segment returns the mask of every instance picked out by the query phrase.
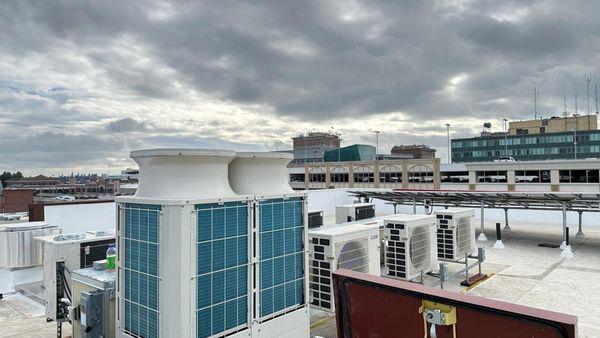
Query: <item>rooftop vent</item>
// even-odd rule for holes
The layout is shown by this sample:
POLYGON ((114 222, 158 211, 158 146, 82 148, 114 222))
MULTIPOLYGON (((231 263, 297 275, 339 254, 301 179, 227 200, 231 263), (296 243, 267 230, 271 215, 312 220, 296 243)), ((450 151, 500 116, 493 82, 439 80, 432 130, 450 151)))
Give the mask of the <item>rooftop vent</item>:
POLYGON ((130 157, 136 161, 140 169, 138 190, 134 196, 143 198, 166 199, 204 198, 228 196, 236 196, 229 185, 228 176, 228 165, 233 159, 236 154, 232 151, 209 149, 180 149, 164 148, 132 151, 130 157))
POLYGON ((293 193, 293 190, 289 184, 287 166, 293 158, 293 155, 288 153, 264 152, 237 152, 234 160, 229 165, 229 182, 232 188, 237 194, 244 195, 267 195, 293 193))

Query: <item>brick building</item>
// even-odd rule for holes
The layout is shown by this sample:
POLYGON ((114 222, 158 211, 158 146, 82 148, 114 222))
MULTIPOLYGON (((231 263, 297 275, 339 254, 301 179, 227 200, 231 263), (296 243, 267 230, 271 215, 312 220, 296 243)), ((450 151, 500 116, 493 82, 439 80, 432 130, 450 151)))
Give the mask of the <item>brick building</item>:
POLYGON ((29 204, 32 204, 35 190, 33 189, 7 188, 0 192, 0 212, 4 213, 23 212, 27 212, 29 204))
POLYGON ((426 145, 401 145, 399 146, 394 146, 391 151, 391 155, 410 155, 413 157, 411 158, 420 159, 435 158, 435 154, 436 150, 426 145))

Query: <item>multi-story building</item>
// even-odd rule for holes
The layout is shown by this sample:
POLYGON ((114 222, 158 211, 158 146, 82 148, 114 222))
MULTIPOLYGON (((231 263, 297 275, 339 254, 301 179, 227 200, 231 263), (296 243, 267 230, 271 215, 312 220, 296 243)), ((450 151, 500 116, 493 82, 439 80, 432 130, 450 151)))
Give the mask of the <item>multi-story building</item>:
POLYGON ((557 118, 527 121, 510 122, 508 133, 494 133, 484 132, 478 137, 453 139, 451 143, 452 155, 452 161, 457 163, 466 162, 487 162, 496 160, 500 157, 508 156, 520 161, 529 161, 600 158, 600 130, 596 129, 597 125, 597 117, 593 115, 575 117, 557 118))
POLYGON ((293 153, 294 159, 291 164, 300 164, 318 162, 324 162, 324 155, 326 151, 339 148, 341 140, 338 134, 334 134, 321 132, 310 132, 307 134, 302 134, 292 138, 293 142, 293 149, 283 151, 281 152, 293 153))
POLYGON ((119 194, 119 188, 122 182, 124 184, 131 182, 122 180, 121 177, 112 178, 108 177, 95 177, 92 179, 81 182, 77 181, 75 177, 62 178, 48 177, 40 175, 35 177, 27 178, 14 179, 6 181, 7 188, 18 189, 33 189, 36 193, 47 194, 92 195, 112 195, 119 194))
POLYGON ((434 158, 436 150, 426 145, 420 145, 414 144, 416 145, 406 145, 394 146, 391 150, 391 155, 408 155, 418 159, 421 158, 434 158))
POLYGON ((322 146, 333 148, 337 148, 340 147, 340 141, 339 135, 321 132, 310 132, 306 135, 301 134, 296 137, 292 138, 293 142, 293 149, 301 149, 322 146))
POLYGON ((579 131, 597 130, 597 115, 583 115, 581 116, 554 117, 543 119, 539 119, 519 121, 513 121, 509 122, 509 135, 536 134, 567 132, 571 132, 575 129, 579 131))
POLYGON ((38 175, 38 176, 26 178, 12 179, 6 180, 7 188, 30 188, 50 186, 56 186, 62 183, 60 179, 53 177, 49 177, 42 175, 38 175))

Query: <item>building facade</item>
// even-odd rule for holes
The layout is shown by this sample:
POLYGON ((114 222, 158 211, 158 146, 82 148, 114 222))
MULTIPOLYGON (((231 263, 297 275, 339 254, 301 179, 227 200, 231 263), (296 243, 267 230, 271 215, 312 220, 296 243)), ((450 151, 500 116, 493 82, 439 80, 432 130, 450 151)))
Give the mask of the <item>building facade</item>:
POLYGON ((580 116, 556 117, 541 119, 518 121, 513 121, 509 122, 509 135, 536 134, 567 132, 574 130, 582 131, 593 130, 597 129, 597 115, 584 115, 580 116))
POLYGON ((423 158, 434 158, 436 150, 426 145, 418 145, 406 145, 394 146, 391 150, 391 155, 408 155, 418 159, 423 158))
POLYGON ((432 159, 413 159, 372 161, 311 163, 303 166, 293 166, 289 167, 291 186, 295 189, 318 189, 341 188, 369 188, 422 189, 440 189, 440 159, 434 158, 432 159))
POLYGON ((0 193, 0 212, 3 213, 24 212, 28 211, 28 206, 34 202, 34 189, 20 188, 8 188, 0 193))
POLYGON ((583 160, 561 160, 502 162, 472 163, 462 163, 442 164, 440 170, 441 190, 493 191, 578 192, 600 192, 600 159, 585 159, 583 160))
POLYGON ((511 156, 518 161, 598 158, 600 157, 600 130, 589 130, 585 131, 536 134, 529 134, 494 136, 467 138, 453 139, 451 143, 452 153, 452 161, 457 163, 468 162, 486 162, 493 161, 502 156, 511 156))
POLYGON ((585 116, 543 119, 535 120, 510 122, 508 133, 497 133, 483 132, 477 137, 452 139, 451 144, 452 162, 458 163, 473 162, 488 162, 496 160, 501 157, 508 156, 520 161, 556 160, 571 159, 600 158, 600 132, 597 128, 597 118, 594 114, 585 116))
POLYGON ((293 149, 302 149, 306 148, 323 146, 331 148, 339 148, 341 140, 338 135, 334 134, 327 133, 321 132, 310 132, 306 135, 301 135, 292 138, 293 142, 293 149))

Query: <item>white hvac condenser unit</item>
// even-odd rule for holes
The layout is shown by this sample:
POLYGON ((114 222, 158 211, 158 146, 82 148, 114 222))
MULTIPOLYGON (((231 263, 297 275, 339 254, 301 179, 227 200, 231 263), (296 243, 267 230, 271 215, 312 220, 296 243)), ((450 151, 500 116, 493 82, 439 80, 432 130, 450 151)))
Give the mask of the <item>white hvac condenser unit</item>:
POLYGON ((73 290, 70 272, 79 269, 93 266, 94 261, 105 259, 108 247, 115 244, 115 235, 110 233, 70 233, 64 234, 36 237, 43 245, 44 257, 44 275, 43 288, 46 317, 58 322, 67 321, 68 303, 60 300, 72 298, 71 290, 73 290))
POLYGON ((307 337, 308 325, 305 237, 306 203, 304 193, 295 193, 280 182, 279 172, 287 178, 285 167, 291 159, 287 154, 236 154, 230 151, 198 149, 156 149, 131 152, 131 156, 140 166, 139 188, 134 196, 118 197, 118 265, 117 304, 120 314, 117 318, 117 337, 293 337, 307 337))
POLYGON ((348 222, 352 222, 375 217, 375 203, 353 203, 355 204, 342 205, 338 205, 335 210, 336 224, 339 224, 348 222))
POLYGON ((309 272, 311 299, 312 307, 334 312, 332 273, 337 269, 342 268, 380 276, 379 233, 379 226, 375 224, 366 224, 357 223, 346 225, 332 226, 309 230, 309 250, 310 268, 309 272))
POLYGON ((475 230, 473 220, 474 210, 467 208, 454 208, 450 209, 440 210, 435 212, 437 223, 437 255, 439 260, 455 261, 463 258, 467 255, 473 254, 476 250, 475 239, 475 230))
POLYGON ((426 215, 408 215, 398 214, 384 220, 384 233, 386 244, 386 276, 399 279, 408 280, 413 280, 421 275, 431 271, 435 264, 435 217, 426 215))

